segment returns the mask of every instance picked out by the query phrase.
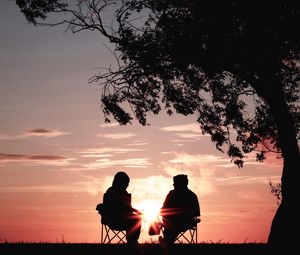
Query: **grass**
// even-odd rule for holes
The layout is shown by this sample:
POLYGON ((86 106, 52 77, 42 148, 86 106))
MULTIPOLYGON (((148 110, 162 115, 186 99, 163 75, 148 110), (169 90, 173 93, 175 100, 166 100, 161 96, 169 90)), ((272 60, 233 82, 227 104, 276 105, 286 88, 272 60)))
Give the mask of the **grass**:
MULTIPOLYGON (((50 254, 53 255, 125 255, 136 255, 131 252, 125 244, 94 244, 84 243, 80 244, 70 243, 21 243, 4 243, 0 244, 0 254, 5 255, 15 254, 38 255, 50 254)), ((258 243, 233 244, 225 243, 202 243, 200 244, 176 244, 169 250, 169 255, 228 255, 251 255, 292 254, 287 251, 283 253, 279 253, 278 249, 276 250, 271 250, 266 244, 258 243)), ((143 251, 142 255, 164 255, 161 247, 157 244, 146 244, 140 244, 141 251, 143 251)))

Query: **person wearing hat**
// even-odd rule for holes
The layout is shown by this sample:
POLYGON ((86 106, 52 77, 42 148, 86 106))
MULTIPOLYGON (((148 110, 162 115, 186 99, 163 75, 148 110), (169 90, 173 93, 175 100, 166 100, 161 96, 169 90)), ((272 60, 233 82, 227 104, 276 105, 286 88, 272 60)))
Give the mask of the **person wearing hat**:
MULTIPOLYGON (((162 207, 161 211, 163 230, 163 237, 164 238, 160 237, 160 243, 167 244, 169 245, 174 243, 179 233, 190 228, 196 224, 197 217, 200 217, 200 208, 198 199, 196 194, 188 188, 188 176, 183 174, 173 176, 173 183, 174 189, 170 191, 166 197, 162 207)), ((197 222, 200 222, 199 218, 197 222)))

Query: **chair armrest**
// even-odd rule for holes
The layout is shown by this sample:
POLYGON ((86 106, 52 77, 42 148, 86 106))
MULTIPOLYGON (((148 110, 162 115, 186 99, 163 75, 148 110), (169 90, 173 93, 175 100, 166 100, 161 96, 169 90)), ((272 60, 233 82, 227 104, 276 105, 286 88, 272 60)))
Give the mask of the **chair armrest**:
POLYGON ((195 216, 195 222, 196 224, 201 222, 201 218, 197 216, 196 218, 195 216))
POLYGON ((96 209, 100 215, 103 215, 105 212, 105 207, 103 203, 101 203, 97 205, 96 208, 96 209))

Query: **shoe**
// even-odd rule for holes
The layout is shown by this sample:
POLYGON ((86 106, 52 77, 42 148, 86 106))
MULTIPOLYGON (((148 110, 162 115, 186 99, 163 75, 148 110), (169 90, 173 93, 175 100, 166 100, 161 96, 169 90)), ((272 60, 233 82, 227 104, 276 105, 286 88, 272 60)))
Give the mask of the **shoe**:
POLYGON ((163 255, 169 255, 169 251, 168 242, 161 236, 159 236, 159 241, 162 251, 163 255))
POLYGON ((130 255, 143 255, 144 251, 144 250, 139 247, 139 243, 137 242, 132 242, 128 244, 130 255))
POLYGON ((161 236, 159 236, 159 242, 161 246, 166 247, 168 244, 166 240, 161 236))

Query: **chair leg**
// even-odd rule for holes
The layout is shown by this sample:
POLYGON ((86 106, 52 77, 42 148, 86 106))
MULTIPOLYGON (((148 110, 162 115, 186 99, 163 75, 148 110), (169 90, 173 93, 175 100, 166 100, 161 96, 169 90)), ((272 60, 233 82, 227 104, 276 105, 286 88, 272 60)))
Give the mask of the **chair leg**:
POLYGON ((109 230, 108 226, 104 225, 105 232, 104 243, 110 243, 109 230))
POLYGON ((104 227, 102 223, 101 225, 101 244, 103 244, 103 234, 104 228, 103 230, 104 227))
POLYGON ((187 243, 192 244, 198 243, 197 236, 197 227, 194 228, 190 229, 189 229, 180 233, 177 237, 176 240, 177 242, 182 244, 183 243, 185 242, 179 239, 184 239, 187 243), (187 236, 188 235, 190 236, 187 236))
MULTIPOLYGON (((187 231, 180 233, 179 237, 178 240, 180 243, 185 243, 181 241, 180 240, 179 238, 181 237, 188 243, 192 243, 191 239, 188 239, 185 234, 186 232, 187 231)), ((189 233, 190 235, 190 232, 189 233)))
POLYGON ((101 244, 111 244, 112 242, 112 241, 116 240, 116 243, 126 243, 125 239, 126 237, 126 232, 124 231, 114 230, 110 228, 107 225, 103 224, 102 223, 101 230, 101 244))
POLYGON ((125 240, 126 234, 122 231, 117 231, 110 229, 111 232, 113 232, 113 237, 110 239, 110 243, 113 239, 118 239, 117 244, 121 243, 125 243, 124 238, 125 240))
POLYGON ((195 238, 196 230, 197 229, 188 230, 190 231, 191 241, 191 243, 195 243, 195 240, 196 236, 195 238))

